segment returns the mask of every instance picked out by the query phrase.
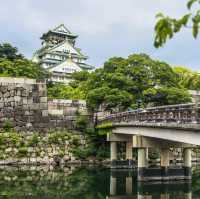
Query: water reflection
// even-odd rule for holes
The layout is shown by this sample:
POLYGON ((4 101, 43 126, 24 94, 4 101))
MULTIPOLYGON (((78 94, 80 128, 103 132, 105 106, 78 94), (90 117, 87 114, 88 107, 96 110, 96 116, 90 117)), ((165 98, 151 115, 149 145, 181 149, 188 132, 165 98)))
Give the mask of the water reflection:
POLYGON ((17 168, 9 167, 0 168, 0 199, 78 199, 150 199, 199 199, 200 191, 200 174, 195 175, 192 183, 179 183, 173 182, 166 184, 142 183, 138 183, 136 179, 136 175, 134 171, 110 171, 109 169, 101 168, 83 168, 67 167, 63 168, 31 167, 19 167, 17 168))
POLYGON ((164 184, 159 182, 137 182, 134 173, 127 172, 123 171, 124 172, 120 172, 114 171, 116 172, 111 172, 110 179, 110 193, 107 197, 107 199, 193 199, 192 195, 191 182, 178 181, 176 182, 169 182, 164 184))

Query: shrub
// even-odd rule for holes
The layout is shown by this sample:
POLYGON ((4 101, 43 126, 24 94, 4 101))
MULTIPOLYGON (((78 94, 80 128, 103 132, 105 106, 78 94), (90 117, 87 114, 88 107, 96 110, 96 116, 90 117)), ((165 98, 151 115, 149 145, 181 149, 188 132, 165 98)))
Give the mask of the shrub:
POLYGON ((78 112, 76 119, 75 124, 76 129, 82 132, 84 132, 86 129, 89 122, 88 117, 84 115, 80 115, 78 112))
POLYGON ((28 153, 28 149, 25 147, 21 147, 20 149, 19 147, 18 153, 18 157, 26 157, 28 153))
POLYGON ((51 133, 48 137, 48 143, 51 144, 59 144, 60 142, 59 137, 60 139, 60 137, 59 133, 55 132, 57 133, 51 133))
POLYGON ((34 134, 30 139, 28 143, 28 145, 34 147, 32 146, 36 146, 39 142, 39 138, 38 134, 34 134))
POLYGON ((73 137, 71 143, 72 144, 76 146, 78 146, 80 143, 80 139, 77 137, 73 137))
POLYGON ((5 145, 6 141, 6 139, 3 133, 1 134, 0 135, 0 145, 5 145))
POLYGON ((72 151, 71 151, 74 156, 80 159, 85 159, 89 156, 89 152, 88 148, 77 147, 77 148, 72 149, 72 151))
POLYGON ((3 131, 6 132, 11 132, 13 129, 13 125, 11 121, 7 119, 7 120, 4 121, 3 126, 3 131))

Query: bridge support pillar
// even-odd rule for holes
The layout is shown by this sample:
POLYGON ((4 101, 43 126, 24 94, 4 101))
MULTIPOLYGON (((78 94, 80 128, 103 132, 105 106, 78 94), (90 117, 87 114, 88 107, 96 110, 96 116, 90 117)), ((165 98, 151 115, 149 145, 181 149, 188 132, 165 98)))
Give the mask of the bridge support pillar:
POLYGON ((192 164, 192 152, 191 148, 184 148, 183 154, 184 158, 183 156, 184 162, 185 178, 186 179, 191 179, 192 174, 191 170, 192 164))
POLYGON ((169 193, 163 193, 160 195, 160 199, 170 199, 170 197, 169 193))
POLYGON ((146 149, 144 148, 138 148, 138 179, 139 181, 143 181, 144 176, 146 167, 146 149))
POLYGON ((112 176, 110 178, 110 195, 116 195, 117 189, 117 178, 112 176))
POLYGON ((133 165, 133 155, 132 150, 133 146, 132 142, 126 142, 126 160, 128 161, 128 165, 127 165, 130 169, 133 165))
POLYGON ((112 161, 117 160, 117 142, 110 142, 110 160, 112 161))
POLYGON ((163 148, 162 147, 160 156, 161 158, 161 163, 160 161, 161 169, 161 174, 163 179, 165 180, 170 177, 168 176, 169 160, 169 148, 163 148))
POLYGON ((190 193, 185 193, 184 195, 184 199, 192 199, 192 192, 188 192, 190 193))
POLYGON ((131 176, 130 177, 126 177, 126 194, 132 194, 133 190, 132 189, 133 184, 133 180, 131 176))
POLYGON ((126 160, 132 160, 132 155, 133 157, 132 150, 132 142, 126 142, 126 160))

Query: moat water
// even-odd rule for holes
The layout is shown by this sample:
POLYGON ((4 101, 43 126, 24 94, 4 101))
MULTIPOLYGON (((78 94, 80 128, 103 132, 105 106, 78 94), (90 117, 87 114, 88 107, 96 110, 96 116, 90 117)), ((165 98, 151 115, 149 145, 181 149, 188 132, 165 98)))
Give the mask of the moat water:
POLYGON ((109 169, 101 168, 81 168, 69 167, 61 168, 33 167, 22 167, 18 168, 10 167, 0 168, 0 199, 74 199, 200 199, 200 169, 196 168, 193 173, 193 179, 191 183, 179 182, 173 182, 166 184, 142 183, 138 183, 136 179, 135 172, 117 172, 111 173, 109 169))

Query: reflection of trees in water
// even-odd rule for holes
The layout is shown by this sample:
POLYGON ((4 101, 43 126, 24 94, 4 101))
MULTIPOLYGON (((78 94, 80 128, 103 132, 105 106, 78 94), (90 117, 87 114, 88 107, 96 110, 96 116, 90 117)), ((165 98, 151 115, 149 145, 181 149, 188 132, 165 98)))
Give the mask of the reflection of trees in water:
MULTIPOLYGON (((136 198, 144 199, 148 198, 155 199, 168 199, 169 196, 172 199, 191 199, 192 197, 190 190, 192 188, 186 184, 170 184, 166 185, 156 184, 148 184, 138 183, 134 177, 130 174, 127 176, 120 174, 120 176, 110 176, 110 172, 109 169, 91 169, 77 168, 49 169, 42 167, 34 169, 27 168, 23 169, 11 168, 0 169, 0 199, 51 199, 107 199, 106 198, 118 199, 123 195, 123 199, 136 198), (109 194, 111 190, 114 194, 109 194)), ((194 171, 194 176, 192 184, 193 194, 193 198, 197 198, 200 194, 200 170, 194 171)))
POLYGON ((200 195, 200 168, 196 168, 193 172, 192 188, 193 193, 195 196, 199 196, 195 198, 198 198, 200 195))
POLYGON ((102 175, 104 171, 100 169, 98 170, 76 169, 72 171, 68 167, 63 170, 49 170, 41 169, 32 171, 28 170, 6 169, 0 170, 0 198, 8 199, 12 198, 19 199, 17 198, 24 199, 28 198, 30 199, 39 198, 48 199, 81 199, 91 199, 95 198, 98 199, 102 199, 106 197, 106 192, 104 184, 108 184, 110 182, 106 182, 106 175, 102 175))

